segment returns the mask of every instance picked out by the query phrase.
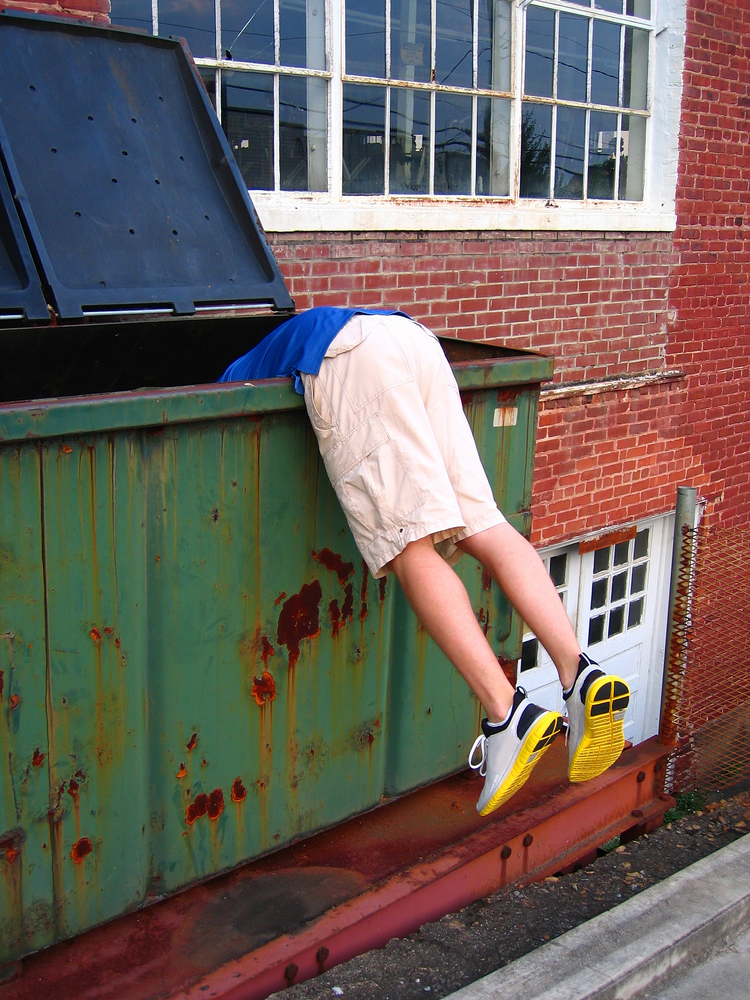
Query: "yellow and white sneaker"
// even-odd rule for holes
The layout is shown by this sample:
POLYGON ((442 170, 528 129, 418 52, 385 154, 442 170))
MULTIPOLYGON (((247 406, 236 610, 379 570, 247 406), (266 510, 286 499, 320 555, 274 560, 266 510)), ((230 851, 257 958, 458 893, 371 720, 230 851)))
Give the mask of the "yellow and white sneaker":
POLYGON ((522 787, 529 777, 534 766, 562 728, 563 722, 561 713, 544 709, 528 701, 526 691, 520 687, 516 689, 510 716, 506 722, 498 726, 491 725, 487 719, 482 720, 482 732, 475 742, 469 756, 469 765, 485 777, 485 783, 476 807, 482 816, 487 815, 506 801, 522 787), (477 749, 481 749, 481 758, 478 763, 473 763, 477 749))
POLYGON ((630 691, 626 682, 619 677, 604 672, 599 665, 581 653, 578 673, 572 689, 564 696, 568 718, 569 778, 570 782, 581 782, 593 778, 607 770, 619 757, 624 747, 623 721, 630 698, 630 691))

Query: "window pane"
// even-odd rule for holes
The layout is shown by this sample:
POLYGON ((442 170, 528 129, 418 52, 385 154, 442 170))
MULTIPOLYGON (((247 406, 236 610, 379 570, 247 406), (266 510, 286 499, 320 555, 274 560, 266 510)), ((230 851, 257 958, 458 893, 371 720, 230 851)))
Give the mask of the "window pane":
POLYGON ((587 63, 589 18, 560 14, 559 39, 557 96, 559 100, 585 102, 587 94, 587 63))
POLYGON ((586 110, 558 106, 557 113, 556 152, 555 165, 555 196, 562 199, 581 199, 583 195, 583 177, 586 110))
POLYGON ((273 77, 267 74, 234 72, 223 72, 222 79, 223 124, 234 155, 246 184, 250 189, 273 190, 273 77))
POLYGON ((596 550, 594 554, 594 565, 593 569, 594 573, 602 572, 608 569, 610 564, 610 559, 611 547, 596 550))
POLYGON ((549 184, 551 149, 551 123, 552 107, 524 102, 522 116, 520 195, 526 197, 549 198, 549 184))
POLYGON ((430 151, 429 147, 430 125, 430 101, 429 94, 409 89, 395 89, 391 89, 390 174, 390 193, 413 194, 423 194, 429 192, 429 173, 430 151))
POLYGON ((614 566, 619 566, 628 563, 630 547, 630 540, 618 543, 614 546, 614 566))
POLYGON ((640 624, 643 616, 644 600, 645 599, 641 598, 630 603, 628 614, 628 622, 627 626, 629 629, 635 627, 640 624))
POLYGON ((648 548, 650 528, 646 528, 637 532, 635 540, 634 551, 634 559, 639 559, 648 555, 648 548))
POLYGON ((612 579, 611 588, 611 602, 614 603, 622 600, 626 597, 627 577, 627 572, 623 572, 615 575, 612 579))
POLYGON ((385 87, 346 84, 344 88, 343 113, 343 194, 383 194, 384 187, 385 87))
POLYGON ((621 129, 621 154, 619 188, 619 199, 638 201, 643 200, 643 190, 645 155, 646 119, 641 117, 623 115, 621 129))
POLYGON ((628 15, 646 19, 650 19, 651 15, 651 9, 650 0, 626 0, 626 12, 628 15))
POLYGON ((621 605, 620 607, 613 609, 610 613, 608 636, 612 636, 620 633, 623 631, 624 623, 624 615, 625 607, 621 605))
POLYGON ((588 639, 588 645, 591 646, 602 641, 604 634, 604 628, 605 616, 602 615, 591 619, 589 624, 588 639))
POLYGON ((391 76, 396 79, 424 82, 430 82, 431 47, 430 43, 431 19, 430 0, 392 0, 391 7, 391 76))
POLYGON ((222 0, 222 48, 224 57, 240 61, 273 64, 275 60, 273 26, 273 0, 222 0))
POLYGON ((503 0, 478 0, 479 12, 478 35, 478 87, 508 92, 511 88, 511 47, 512 41, 511 4, 503 0))
POLYGON ((280 0, 279 7, 280 49, 280 65, 317 69, 326 69, 324 4, 322 0, 280 0))
POLYGON ((346 0, 346 70, 347 74, 385 78, 385 0, 346 0))
POLYGON ((593 30, 591 103, 614 106, 618 105, 619 60, 620 42, 620 26, 608 22, 595 20, 593 30))
POLYGON ((594 199, 614 199, 615 187, 615 173, 617 138, 617 115, 604 112, 590 111, 588 163, 588 197, 594 199))
POLYGON ((435 174, 434 189, 436 194, 471 194, 471 124, 472 98, 468 96, 437 93, 435 100, 435 174))
POLYGON ((640 593, 645 590, 646 573, 648 564, 644 563, 633 568, 632 572, 630 592, 632 594, 640 593))
POLYGON ((532 6, 526 11, 526 38, 524 94, 546 97, 553 97, 554 24, 555 16, 553 11, 532 6))
POLYGON ((185 38, 193 56, 215 58, 216 53, 215 17, 213 0, 196 0, 188 5, 182 0, 159 0, 158 13, 159 35, 163 36, 178 35, 185 38))
POLYGON ((538 661, 538 641, 535 637, 524 641, 522 647, 522 651, 520 669, 521 672, 536 668, 538 661))
POLYGON ((603 607, 606 603, 607 587, 608 579, 603 579, 594 582, 592 586, 591 601, 591 609, 603 607))
POLYGON ((556 588, 563 586, 567 580, 567 554, 564 553, 559 555, 554 556, 550 559, 549 572, 552 581, 556 588))
POLYGON ((508 196, 510 192, 509 167, 510 102, 502 99, 477 98, 477 166, 476 195, 508 196))
POLYGON ((110 18, 112 24, 118 26, 136 27, 152 33, 152 9, 150 0, 112 0, 110 18))
POLYGON ((624 81, 623 106, 646 111, 647 103, 648 57, 649 32, 627 27, 625 33, 624 81))
POLYGON ((216 72, 215 68, 199 67, 199 73, 203 82, 214 110, 217 108, 216 89, 216 72))
POLYGON ((595 6, 597 9, 619 14, 622 14, 622 0, 595 0, 595 6))
POLYGON ((472 29, 471 0, 442 0, 437 4, 436 17, 436 83, 458 87, 473 87, 472 29))
POLYGON ((327 189, 326 113, 326 80, 281 76, 279 83, 280 186, 282 190, 311 191, 322 191, 327 189))

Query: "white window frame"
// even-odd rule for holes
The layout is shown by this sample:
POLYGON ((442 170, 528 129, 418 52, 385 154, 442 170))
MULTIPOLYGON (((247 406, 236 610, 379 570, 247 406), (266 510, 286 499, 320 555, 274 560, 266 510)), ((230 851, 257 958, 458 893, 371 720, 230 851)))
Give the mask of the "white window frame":
MULTIPOLYGON (((509 230, 672 231, 676 228, 675 198, 686 13, 686 0, 652 0, 652 22, 628 18, 629 22, 640 27, 650 24, 651 36, 649 55, 649 124, 646 142, 643 202, 579 201, 553 201, 485 196, 343 195, 342 186, 343 137, 342 133, 345 43, 344 32, 344 0, 321 0, 325 5, 328 64, 326 70, 296 70, 292 68, 217 59, 195 59, 200 67, 275 74, 275 105, 278 112, 278 74, 323 77, 329 81, 327 153, 329 190, 324 192, 249 191, 264 227, 268 232, 509 230)), ((513 96, 511 104, 511 192, 517 192, 519 183, 521 102, 523 89, 524 8, 532 0, 513 0, 513 96)), ((543 6, 581 14, 587 8, 562 0, 538 0, 543 6)), ((278 114, 274 126, 276 155, 278 151, 278 114)), ((275 183, 278 188, 279 157, 275 156, 275 183)), ((605 11, 596 14, 607 19, 605 11)))

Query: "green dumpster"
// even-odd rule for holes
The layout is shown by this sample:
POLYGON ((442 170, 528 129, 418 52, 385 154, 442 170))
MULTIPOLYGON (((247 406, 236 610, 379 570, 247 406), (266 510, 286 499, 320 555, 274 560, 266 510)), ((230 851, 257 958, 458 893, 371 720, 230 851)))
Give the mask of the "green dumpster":
MULTIPOLYGON (((2 237, 14 280, 0 286, 0 346, 14 373, 0 377, 0 608, 0 964, 61 940, 462 768, 479 723, 480 708, 464 683, 418 625, 392 578, 375 582, 366 572, 324 471, 300 396, 287 380, 220 386, 209 383, 292 307, 275 263, 256 228, 247 236, 252 210, 230 156, 212 158, 218 174, 217 212, 228 204, 263 290, 224 300, 215 288, 189 298, 187 274, 172 298, 146 281, 132 294, 117 288, 111 316, 92 279, 76 300, 55 257, 18 145, 5 158, 2 237), (41 294, 53 312, 54 324, 37 305, 41 294), (33 254, 22 242, 39 240, 33 254)), ((551 376, 551 360, 501 347, 444 340, 483 459, 502 509, 519 529, 528 531, 539 382, 551 376)), ((121 119, 147 117, 163 95, 185 94, 193 120, 211 114, 178 44, 105 29, 11 18, 0 22, 0 68, 5 33, 17 48, 19 31, 46 70, 50 47, 71 39, 90 54, 110 47, 99 72, 137 51, 140 91, 134 94, 118 74, 120 100, 141 103, 121 119), (178 68, 147 101, 148 72, 163 73, 169 59, 178 68)), ((520 655, 520 623, 478 566, 464 557, 458 567, 488 637, 499 655, 513 661, 520 655)), ((0 71, 0 89, 53 84, 30 62, 0 71)), ((3 141, 14 142, 6 104, 2 104, 3 141)), ((211 141, 229 154, 218 127, 211 141)))

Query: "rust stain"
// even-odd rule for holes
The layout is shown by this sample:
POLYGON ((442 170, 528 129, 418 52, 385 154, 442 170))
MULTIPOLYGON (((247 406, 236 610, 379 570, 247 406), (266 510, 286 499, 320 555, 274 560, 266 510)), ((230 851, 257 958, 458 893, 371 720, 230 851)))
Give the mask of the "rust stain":
POLYGON ((267 702, 271 702, 275 699, 276 693, 276 686, 274 678, 269 671, 264 669, 261 677, 254 676, 254 683, 251 690, 251 693, 256 703, 259 707, 263 707, 267 702))
POLYGON ((345 599, 342 608, 342 620, 351 620, 353 615, 353 588, 351 584, 347 584, 344 589, 345 591, 345 599))
POLYGON ((86 856, 94 849, 91 841, 88 837, 83 837, 76 842, 73 846, 70 853, 71 858, 76 864, 80 864, 86 856))
POLYGON ((332 636, 337 636, 343 623, 342 622, 342 616, 338 605, 338 601, 335 599, 329 603, 329 612, 332 628, 332 636))
POLYGON ((232 801, 238 803, 245 800, 247 793, 243 783, 240 777, 237 777, 232 785, 231 796, 232 801))
POLYGON ((360 621, 364 622, 367 616, 367 602, 366 604, 368 585, 369 573, 366 562, 362 561, 362 581, 360 595, 361 602, 360 615, 360 621))
POLYGON ((181 762, 178 770, 176 774, 176 778, 180 779, 186 776, 187 770, 184 762, 181 762))
POLYGON ((102 636, 99 630, 95 626, 90 629, 89 635, 92 640, 96 645, 101 644, 102 640, 102 636))
POLYGON ((205 815, 208 808, 208 795, 205 793, 199 793, 196 797, 193 803, 189 805, 186 811, 186 823, 190 825, 194 823, 196 819, 205 815))
POLYGON ((22 836, 19 831, 12 831, 0 840, 0 852, 4 852, 6 861, 9 865, 13 863, 20 854, 20 849, 22 836))
POLYGON ((120 641, 119 637, 117 638, 115 638, 114 643, 115 641, 115 646, 119 648, 120 646, 120 641))
POLYGON ((4 687, 4 672, 0 670, 0 698, 2 698, 3 691, 4 687))
POLYGON ((320 634, 319 615, 319 606, 322 596, 320 583, 316 580, 309 584, 303 584, 299 593, 291 596, 282 606, 278 621, 277 632, 277 641, 282 645, 286 645, 288 650, 289 667, 293 667, 299 658, 301 641, 306 638, 315 638, 320 634))
POLYGON ((282 591, 279 596, 274 602, 275 605, 281 604, 279 603, 286 598, 286 592, 282 591))
POLYGON ((502 657, 498 657, 499 664, 509 682, 515 687, 517 680, 517 661, 513 659, 509 659, 502 657))
POLYGON ((324 548, 319 552, 312 550, 312 557, 327 569, 337 574, 339 582, 343 587, 348 578, 354 573, 354 566, 352 562, 344 562, 341 556, 333 552, 329 548, 324 548))
POLYGON ((490 591, 492 584, 492 580, 490 575, 487 570, 483 568, 482 573, 482 589, 486 591, 490 591))
POLYGON ((12 694, 9 700, 9 708, 11 711, 17 708, 20 703, 20 696, 16 694, 12 694))
POLYGON ((224 798, 222 788, 217 788, 211 792, 208 797, 207 812, 209 819, 216 820, 220 816, 224 809, 224 798))
POLYGON ((72 453, 72 449, 71 447, 67 445, 62 445, 61 449, 63 453, 68 454, 72 453))
POLYGON ((75 798, 78 792, 80 787, 78 783, 75 778, 70 778, 68 785, 68 792, 71 796, 71 797, 75 798))
POLYGON ((111 635, 113 634, 113 630, 112 628, 107 626, 103 630, 105 635, 111 635))
POLYGON ((627 527, 607 532, 592 538, 582 540, 579 544, 579 553, 583 554, 620 543, 635 538, 637 531, 636 525, 632 525, 627 527))
POLYGON ((33 755, 32 760, 32 765, 35 767, 41 767, 43 760, 44 762, 45 754, 41 753, 39 748, 36 748, 33 755))
POLYGON ((193 750, 197 744, 197 732, 194 732, 186 745, 186 749, 189 751, 193 750))
POLYGON ((266 636, 261 636, 261 658, 264 664, 264 669, 267 669, 268 659, 274 655, 274 649, 268 640, 266 636))
POLYGON ((379 589, 379 599, 382 604, 386 597, 386 577, 382 577, 378 579, 379 589))

